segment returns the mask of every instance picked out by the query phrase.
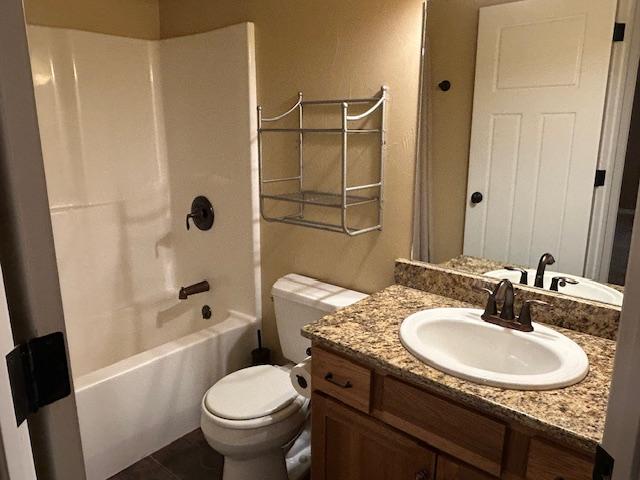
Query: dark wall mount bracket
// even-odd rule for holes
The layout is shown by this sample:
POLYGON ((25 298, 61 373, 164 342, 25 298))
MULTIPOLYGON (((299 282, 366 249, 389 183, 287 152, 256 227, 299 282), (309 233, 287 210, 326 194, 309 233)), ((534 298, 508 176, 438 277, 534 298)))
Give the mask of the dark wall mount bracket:
POLYGON ((42 337, 38 337, 18 346, 6 356, 7 365, 17 423, 19 425, 31 414, 36 412, 41 408, 65 397, 72 393, 63 332, 57 332, 42 337))
POLYGON ((614 25, 613 40, 615 42, 621 42, 625 40, 626 27, 626 23, 620 23, 616 22, 614 25))

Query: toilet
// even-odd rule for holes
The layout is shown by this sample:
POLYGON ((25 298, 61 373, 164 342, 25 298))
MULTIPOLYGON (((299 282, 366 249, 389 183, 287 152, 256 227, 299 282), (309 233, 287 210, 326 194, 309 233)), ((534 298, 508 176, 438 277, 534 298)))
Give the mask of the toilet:
POLYGON ((293 364, 286 366, 264 365, 249 367, 227 375, 211 387, 204 396, 202 402, 201 428, 209 445, 225 457, 223 480, 296 480, 304 476, 309 467, 309 456, 299 452, 308 450, 309 432, 302 434, 310 412, 310 400, 296 393, 291 383, 289 372, 291 365, 305 360, 310 342, 300 335, 301 328, 331 312, 361 300, 367 295, 296 274, 289 274, 276 281, 272 289, 278 333, 283 354, 293 364), (296 459, 287 458, 287 452, 295 452, 296 459))

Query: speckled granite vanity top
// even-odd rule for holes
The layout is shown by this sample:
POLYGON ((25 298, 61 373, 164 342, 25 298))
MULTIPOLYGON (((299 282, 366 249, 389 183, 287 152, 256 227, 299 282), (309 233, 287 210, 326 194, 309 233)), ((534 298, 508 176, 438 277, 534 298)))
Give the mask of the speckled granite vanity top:
POLYGON ((567 388, 549 391, 519 391, 483 386, 448 375, 426 365, 409 353, 400 343, 399 328, 404 318, 419 310, 441 307, 469 307, 473 305, 445 297, 398 285, 394 285, 334 314, 328 315, 318 322, 304 327, 302 334, 313 341, 344 353, 355 360, 390 373, 408 382, 425 388, 499 418, 516 421, 521 424, 540 431, 547 437, 591 453, 602 439, 615 349, 615 341, 557 327, 553 327, 578 343, 587 354, 590 362, 590 373, 581 383, 567 388))
MULTIPOLYGON (((522 265, 509 264, 508 262, 500 262, 484 258, 469 256, 465 255, 461 255, 441 264, 441 266, 448 268, 479 275, 483 275, 485 272, 502 269, 507 264, 524 268, 526 267, 522 265)), ((604 284, 620 292, 624 292, 624 286, 606 283, 604 284)), ((552 269, 552 267, 547 268, 552 269)))

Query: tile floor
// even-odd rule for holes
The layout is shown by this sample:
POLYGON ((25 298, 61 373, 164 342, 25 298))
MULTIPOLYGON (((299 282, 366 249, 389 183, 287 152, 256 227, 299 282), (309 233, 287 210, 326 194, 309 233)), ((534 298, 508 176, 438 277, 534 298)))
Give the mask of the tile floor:
POLYGON ((200 429, 197 429, 147 457, 114 476, 110 480, 217 480, 222 478, 223 457, 212 449, 206 442, 200 429))

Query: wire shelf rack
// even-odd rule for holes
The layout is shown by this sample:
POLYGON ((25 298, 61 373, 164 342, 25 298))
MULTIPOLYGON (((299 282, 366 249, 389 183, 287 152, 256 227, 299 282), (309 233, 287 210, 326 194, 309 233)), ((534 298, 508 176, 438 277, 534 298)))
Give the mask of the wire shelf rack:
POLYGON ((257 110, 258 122, 258 144, 260 209, 263 219, 268 222, 277 222, 342 233, 351 236, 355 236, 382 229, 383 217, 384 166, 386 154, 386 105, 388 98, 388 89, 384 85, 377 96, 368 98, 321 100, 304 100, 302 92, 299 92, 297 102, 286 112, 274 117, 264 117, 260 105, 257 110), (311 134, 332 134, 340 138, 340 178, 337 193, 305 189, 304 147, 305 137, 311 134), (287 134, 297 134, 299 151, 297 175, 265 179, 264 174, 263 139, 264 134, 287 134), (348 185, 349 161, 348 144, 351 135, 369 135, 377 137, 379 144, 379 179, 372 183, 353 185, 348 185), (340 128, 305 128, 304 123, 304 109, 316 106, 335 107, 339 109, 341 124, 340 128), (349 226, 349 209, 363 205, 374 205, 376 212, 376 221, 371 224, 357 227, 349 226), (340 221, 335 223, 313 220, 307 217, 307 206, 322 207, 340 210, 340 221), (266 201, 288 202, 299 205, 296 213, 280 216, 271 216, 266 213, 265 205, 266 201), (264 127, 286 118, 297 113, 297 128, 264 127), (378 118, 376 128, 359 128, 354 126, 366 120, 378 118), (294 185, 283 193, 267 193, 269 187, 276 186, 294 185), (349 114, 350 110, 356 105, 367 110, 357 114, 349 114), (374 118, 374 112, 381 112, 378 116, 374 118))

